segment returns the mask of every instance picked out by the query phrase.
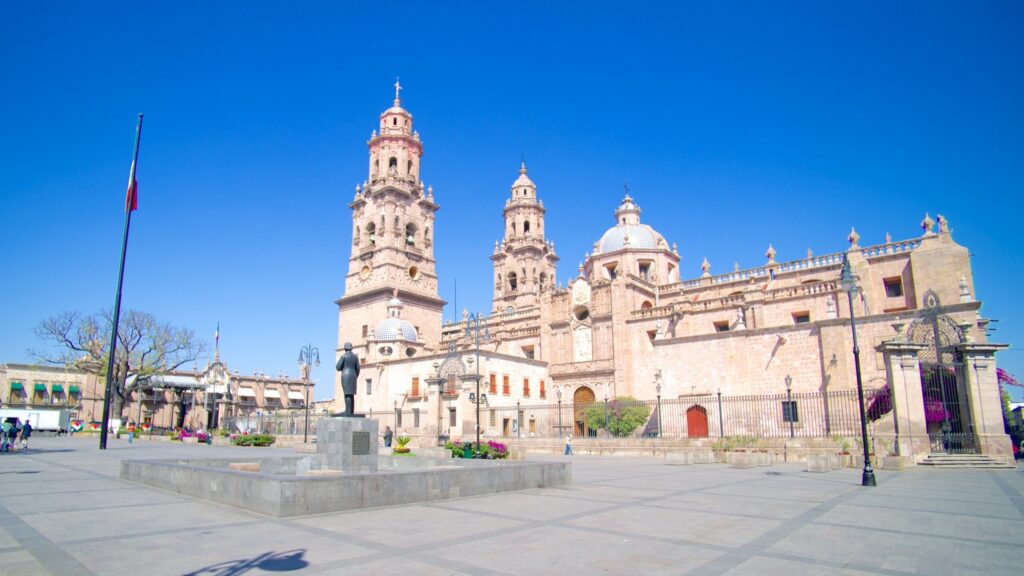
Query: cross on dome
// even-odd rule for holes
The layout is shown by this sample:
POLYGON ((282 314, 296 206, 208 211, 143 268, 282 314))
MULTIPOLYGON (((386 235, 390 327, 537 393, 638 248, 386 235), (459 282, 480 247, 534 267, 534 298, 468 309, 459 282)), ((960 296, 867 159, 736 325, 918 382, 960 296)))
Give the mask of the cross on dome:
POLYGON ((394 106, 400 106, 400 90, 404 89, 400 86, 399 77, 396 77, 396 81, 394 85, 395 89, 395 93, 394 106))

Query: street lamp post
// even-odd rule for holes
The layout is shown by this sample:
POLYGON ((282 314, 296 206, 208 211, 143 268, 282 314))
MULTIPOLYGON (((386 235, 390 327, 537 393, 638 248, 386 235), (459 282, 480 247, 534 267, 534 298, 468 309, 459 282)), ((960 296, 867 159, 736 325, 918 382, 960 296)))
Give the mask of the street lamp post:
POLYGON ((787 397, 787 410, 784 412, 789 422, 790 434, 790 438, 794 438, 794 420, 795 412, 791 397, 791 387, 792 377, 788 374, 785 378, 787 397))
POLYGON ((305 408, 304 443, 308 442, 310 394, 309 391, 311 382, 310 379, 310 373, 311 365, 320 366, 320 358, 318 349, 312 346, 312 344, 308 344, 301 348, 298 361, 306 393, 305 408))
POLYGON ((658 431, 658 437, 662 437, 662 426, 661 395, 662 387, 661 382, 662 374, 659 368, 655 373, 655 383, 657 403, 658 431))
POLYGON ((481 340, 489 340, 490 336, 486 321, 481 321, 480 313, 476 313, 469 316, 466 322, 466 336, 472 340, 475 340, 475 351, 476 355, 475 368, 476 372, 475 379, 476 383, 475 403, 476 429, 476 448, 478 452, 480 448, 480 405, 481 401, 480 386, 480 348, 481 340))
POLYGON ((608 405, 609 397, 608 399, 610 383, 605 385, 604 408, 605 424, 605 428, 606 432, 610 434, 609 425, 609 416, 608 405))
POLYGON ((857 341, 855 314, 853 300, 853 293, 858 291, 857 280, 851 269, 848 257, 844 256, 840 279, 841 289, 847 293, 849 302, 853 348, 854 363, 858 395, 864 462, 864 467, 862 473, 862 486, 876 486, 876 480, 870 460, 865 412, 863 387, 859 357, 859 347, 857 341))
POLYGON ((517 438, 521 438, 521 418, 520 401, 521 400, 517 399, 516 408, 516 418, 517 438))
POLYGON ((562 430, 562 415, 561 408, 562 396, 562 392, 561 388, 556 388, 556 393, 558 405, 558 436, 560 437, 562 430))

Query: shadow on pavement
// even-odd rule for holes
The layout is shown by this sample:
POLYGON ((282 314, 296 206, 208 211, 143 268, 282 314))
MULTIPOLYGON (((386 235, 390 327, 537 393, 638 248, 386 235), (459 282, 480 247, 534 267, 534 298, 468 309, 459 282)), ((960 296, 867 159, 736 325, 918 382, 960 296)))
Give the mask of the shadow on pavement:
POLYGON ((306 567, 310 564, 302 558, 306 551, 305 549, 298 549, 279 553, 267 552, 250 559, 243 559, 227 561, 205 567, 193 572, 189 572, 184 576, 235 576, 244 574, 252 570, 259 570, 271 572, 281 572, 299 570, 306 567))

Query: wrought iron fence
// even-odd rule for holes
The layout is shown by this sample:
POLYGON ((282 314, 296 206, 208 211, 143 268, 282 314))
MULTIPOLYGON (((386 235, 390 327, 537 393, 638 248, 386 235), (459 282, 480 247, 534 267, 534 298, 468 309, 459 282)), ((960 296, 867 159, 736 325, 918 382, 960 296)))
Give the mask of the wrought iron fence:
MULTIPOLYGON (((714 394, 655 400, 630 400, 612 399, 587 403, 562 402, 500 407, 480 406, 480 431, 488 437, 553 438, 566 436, 598 438, 668 438, 673 439, 737 437, 742 436, 760 438, 860 436, 860 419, 856 389, 831 392, 733 396, 714 394)), ((434 433, 439 439, 468 438, 474 434, 476 412, 463 413, 446 404, 440 414, 429 413, 426 409, 409 408, 368 415, 378 420, 382 431, 386 424, 397 434, 420 436, 434 433)), ((301 410, 288 413, 234 416, 222 419, 222 426, 234 433, 240 432, 303 435, 306 415, 301 410)), ((310 434, 315 435, 317 421, 323 414, 310 414, 310 434)), ((864 393, 869 403, 878 391, 870 390, 864 393)))
MULTIPOLYGON (((587 403, 566 402, 500 407, 481 407, 480 418, 481 431, 489 436, 516 437, 561 437, 570 434, 576 437, 609 438, 713 438, 743 436, 761 438, 859 436, 860 417, 856 389, 836 392, 730 396, 715 394, 656 400, 628 400, 612 399, 587 403)), ((425 423, 426 412, 404 410, 379 416, 381 421, 395 429, 396 433, 421 434, 431 424, 444 437, 458 438, 473 435, 475 413, 457 420, 445 410, 437 423, 425 423)), ((866 391, 865 396, 870 400, 876 391, 866 391)))
MULTIPOLYGON (((280 435, 301 435, 305 434, 306 415, 304 411, 291 411, 274 414, 244 415, 221 418, 221 427, 226 429, 231 433, 249 433, 254 434, 258 433, 280 435)), ((315 437, 317 420, 323 415, 310 412, 309 417, 309 434, 315 437)))

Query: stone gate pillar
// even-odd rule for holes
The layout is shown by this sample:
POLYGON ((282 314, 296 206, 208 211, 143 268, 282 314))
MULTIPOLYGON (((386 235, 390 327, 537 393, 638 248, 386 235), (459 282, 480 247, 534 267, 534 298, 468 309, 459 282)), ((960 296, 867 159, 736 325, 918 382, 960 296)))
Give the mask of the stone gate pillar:
POLYGON ((427 378, 426 381, 428 388, 428 398, 426 404, 424 429, 426 437, 425 442, 438 441, 439 437, 443 430, 440 426, 441 420, 443 416, 441 408, 442 391, 442 387, 445 380, 440 378, 427 378))
POLYGON ((881 344, 885 358, 887 382, 890 391, 897 434, 896 443, 901 457, 908 458, 912 464, 928 456, 931 450, 925 414, 918 353, 927 346, 898 339, 881 344))
POLYGON ((972 422, 977 440, 979 451, 996 459, 1003 459, 1013 462, 1012 443, 1004 428, 1002 406, 997 379, 995 352, 1009 347, 1002 344, 974 343, 969 342, 957 345, 964 363, 964 372, 972 422))

